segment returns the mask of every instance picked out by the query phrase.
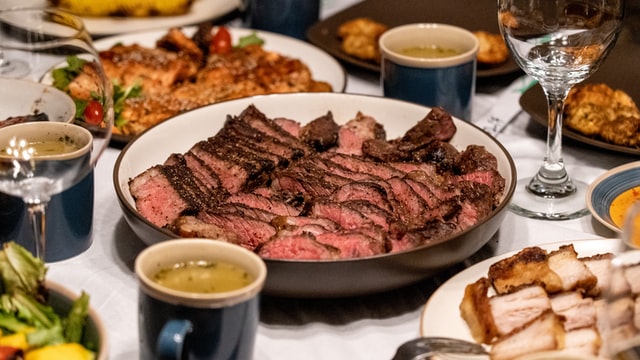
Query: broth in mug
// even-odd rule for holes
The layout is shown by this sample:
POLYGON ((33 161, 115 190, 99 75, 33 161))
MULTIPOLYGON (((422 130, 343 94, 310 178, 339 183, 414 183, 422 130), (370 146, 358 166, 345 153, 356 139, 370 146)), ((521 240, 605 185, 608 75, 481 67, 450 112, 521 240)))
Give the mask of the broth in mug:
POLYGON ((461 52, 457 50, 450 48, 446 48, 435 45, 431 46, 414 46, 406 48, 401 49, 400 52, 402 55, 414 57, 419 58, 443 58, 455 56, 461 54, 461 52))
POLYGON ((233 291, 244 287, 250 284, 254 281, 253 277, 244 269, 236 265, 227 262, 195 261, 189 261, 176 264, 170 267, 162 269, 153 276, 153 280, 158 284, 174 290, 195 293, 213 293, 233 291))

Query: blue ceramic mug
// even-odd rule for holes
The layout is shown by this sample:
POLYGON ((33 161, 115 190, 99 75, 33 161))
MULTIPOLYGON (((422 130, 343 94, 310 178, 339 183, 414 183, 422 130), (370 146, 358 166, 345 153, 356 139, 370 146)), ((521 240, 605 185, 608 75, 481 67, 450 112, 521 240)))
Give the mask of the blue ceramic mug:
MULTIPOLYGON (((80 254, 89 248, 92 242, 92 229, 94 202, 94 176, 91 172, 77 184, 61 193, 52 196, 47 206, 45 261, 50 262, 65 260, 80 254)), ((22 199, 12 196, 0 193, 0 243, 14 241, 35 254, 35 242, 26 208, 22 199)))
POLYGON ((470 31, 451 25, 430 23, 404 25, 390 29, 381 35, 379 42, 381 54, 381 80, 384 96, 414 102, 431 107, 440 106, 457 118, 470 121, 476 80, 476 58, 479 46, 478 40, 470 31), (427 54, 418 52, 411 55, 410 49, 429 49, 439 49, 440 55, 436 57, 433 53, 439 51, 431 51, 427 54))
POLYGON ((139 285, 138 321, 140 342, 140 359, 243 360, 252 358, 259 317, 259 296, 265 282, 267 270, 264 261, 256 254, 239 246, 222 241, 206 239, 178 239, 161 242, 148 247, 139 254, 135 262, 135 271, 139 285), (161 270, 189 261, 225 262, 233 264, 245 270, 253 280, 250 284, 238 289, 225 292, 201 293, 176 290, 161 285, 154 281, 154 276, 161 270))
POLYGON ((320 7, 320 0, 244 0, 245 8, 245 25, 251 28, 279 33, 305 40, 307 29, 319 19, 320 7))

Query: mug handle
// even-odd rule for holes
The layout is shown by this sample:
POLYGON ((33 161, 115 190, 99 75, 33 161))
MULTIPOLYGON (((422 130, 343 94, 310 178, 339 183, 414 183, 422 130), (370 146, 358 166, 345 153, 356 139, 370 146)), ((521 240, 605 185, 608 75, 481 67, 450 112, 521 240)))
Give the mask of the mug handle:
POLYGON ((167 322, 163 327, 158 337, 158 340, 156 346, 157 354, 160 359, 181 359, 183 350, 184 342, 186 335, 192 331, 193 327, 192 323, 187 320, 179 320, 175 319, 167 322))

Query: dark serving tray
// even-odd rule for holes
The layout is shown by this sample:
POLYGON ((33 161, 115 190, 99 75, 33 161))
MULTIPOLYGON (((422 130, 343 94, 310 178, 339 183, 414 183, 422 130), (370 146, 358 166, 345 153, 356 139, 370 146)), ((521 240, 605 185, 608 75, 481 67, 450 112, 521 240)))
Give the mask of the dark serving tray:
MULTIPOLYGON (((337 35, 337 30, 342 23, 357 17, 368 17, 389 27, 412 23, 429 22, 446 23, 459 26, 472 31, 483 30, 494 33, 499 33, 497 21, 497 8, 495 0, 398 0, 394 1, 384 0, 367 0, 356 4, 333 15, 313 25, 307 32, 307 37, 310 42, 342 61, 360 68, 376 72, 380 72, 380 65, 373 62, 364 61, 343 52, 340 47, 340 40, 337 35)), ((477 73, 479 78, 510 74, 521 70, 511 57, 508 61, 500 65, 492 67, 479 67, 477 73)))

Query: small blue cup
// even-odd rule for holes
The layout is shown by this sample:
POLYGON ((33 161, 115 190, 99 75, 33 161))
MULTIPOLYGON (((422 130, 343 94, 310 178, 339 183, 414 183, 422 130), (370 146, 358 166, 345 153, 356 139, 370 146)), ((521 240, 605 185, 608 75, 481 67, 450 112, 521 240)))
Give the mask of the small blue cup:
POLYGON ((319 19, 320 7, 320 0, 245 0, 245 25, 251 28, 279 33, 294 37, 303 40, 306 38, 307 29, 319 19))
POLYGON ((206 239, 178 239, 161 242, 148 247, 139 254, 135 262, 135 271, 139 285, 138 319, 141 360, 161 359, 220 360, 248 360, 252 359, 259 318, 259 296, 265 282, 267 270, 264 261, 256 254, 239 246, 222 241, 206 239), (175 290, 162 286, 152 280, 155 274, 162 269, 187 261, 221 261, 231 263, 243 268, 255 279, 252 283, 238 290, 216 293, 192 293, 175 290))
POLYGON ((470 31, 454 26, 443 24, 425 23, 404 25, 387 30, 379 39, 381 55, 381 80, 384 96, 414 102, 431 107, 440 106, 457 118, 471 121, 472 102, 475 91, 477 54, 479 46, 478 40, 470 31), (414 47, 421 48, 435 47, 455 50, 456 54, 445 57, 417 57, 403 54, 403 50, 414 47))
MULTIPOLYGON (((90 247, 92 240, 92 227, 94 203, 94 175, 91 171, 87 176, 74 186, 52 197, 47 206, 46 217, 46 238, 45 261, 51 262, 64 260, 79 255, 90 247)), ((0 193, 0 243, 14 241, 35 254, 35 241, 25 205, 22 199, 12 196, 0 193)))

